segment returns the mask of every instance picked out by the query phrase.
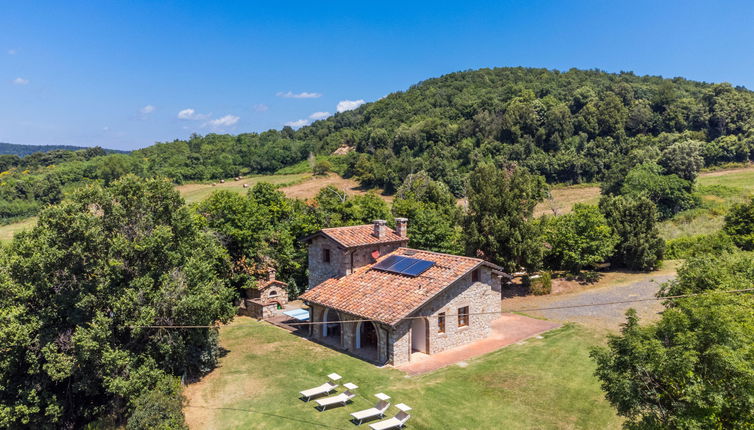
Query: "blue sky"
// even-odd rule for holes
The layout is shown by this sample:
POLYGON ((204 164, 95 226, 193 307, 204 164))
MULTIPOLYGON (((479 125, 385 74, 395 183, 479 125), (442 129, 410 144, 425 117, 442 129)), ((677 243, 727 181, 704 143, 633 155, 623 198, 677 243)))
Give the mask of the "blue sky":
POLYGON ((153 2, 131 1, 0 2, 0 142, 31 144, 63 144, 133 149, 198 133, 260 131, 309 121, 357 105, 359 100, 373 101, 393 91, 402 90, 421 80, 460 70, 500 66, 532 66, 565 70, 576 67, 728 82, 754 89, 754 2, 599 1, 395 2, 153 2))

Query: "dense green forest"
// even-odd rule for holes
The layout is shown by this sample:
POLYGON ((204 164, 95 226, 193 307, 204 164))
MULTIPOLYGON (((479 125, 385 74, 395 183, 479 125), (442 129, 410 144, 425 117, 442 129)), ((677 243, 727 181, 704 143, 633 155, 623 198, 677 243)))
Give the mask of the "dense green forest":
MULTIPOLYGON (((94 154, 93 150, 52 152, 24 157, 0 156, 0 220, 9 220, 34 214, 45 204, 56 201, 65 187, 91 180, 109 182, 129 172, 144 177, 165 176, 177 183, 233 177, 240 174, 267 174, 305 160, 311 154, 328 155, 343 145, 354 150, 336 160, 342 174, 358 179, 363 185, 383 187, 389 194, 396 191, 408 174, 426 170, 431 178, 445 183, 456 197, 466 195, 465 182, 469 172, 481 162, 516 162, 553 183, 607 182, 615 188, 643 186, 650 174, 676 175, 669 187, 679 189, 689 187, 670 160, 675 154, 667 149, 679 143, 680 153, 691 147, 704 166, 748 161, 754 157, 754 93, 741 87, 623 73, 615 74, 594 70, 570 70, 566 72, 526 68, 498 68, 454 73, 423 82, 352 111, 343 112, 298 130, 289 128, 236 135, 193 135, 187 140, 159 143, 128 154, 94 154), (615 182, 640 164, 644 165, 628 185, 615 182)), ((660 208, 666 214, 689 206, 689 202, 678 207, 660 208)))
MULTIPOLYGON (((39 152, 47 152, 59 150, 74 151, 88 148, 84 147, 67 145, 29 145, 15 144, 0 142, 0 155, 14 155, 22 157, 39 152)), ((106 150, 109 152, 126 152, 124 151, 106 150)))

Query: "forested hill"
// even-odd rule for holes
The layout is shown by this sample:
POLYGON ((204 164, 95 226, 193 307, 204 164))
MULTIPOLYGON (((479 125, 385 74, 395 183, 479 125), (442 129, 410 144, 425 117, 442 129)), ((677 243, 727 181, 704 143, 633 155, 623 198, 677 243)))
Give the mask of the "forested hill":
POLYGON ((643 149, 650 151, 661 150, 675 141, 691 139, 707 142, 702 151, 708 164, 747 160, 752 154, 754 123, 754 92, 727 84, 710 84, 677 78, 669 79, 625 73, 613 74, 597 71, 571 70, 563 73, 544 69, 498 68, 455 73, 422 82, 409 89, 299 130, 298 137, 303 140, 321 140, 319 152, 331 151, 343 143, 354 146, 359 155, 353 155, 349 171, 366 183, 395 189, 405 175, 412 171, 427 170, 434 178, 443 180, 458 193, 469 166, 482 159, 495 158, 518 161, 553 182, 575 182, 600 180, 610 168, 634 152, 637 157, 645 156, 643 149))
POLYGON ((409 173, 422 171, 447 184, 456 196, 463 196, 467 172, 481 161, 516 162, 545 177, 549 183, 574 183, 624 177, 638 163, 658 163, 664 150, 678 142, 693 148, 707 166, 754 159, 754 93, 742 87, 622 73, 614 74, 593 70, 570 70, 566 72, 527 68, 496 68, 454 73, 422 82, 351 111, 340 113, 295 131, 291 128, 232 136, 212 134, 157 144, 128 154, 106 154, 102 151, 56 151, 19 158, 0 154, 0 221, 34 214, 42 204, 60 200, 60 188, 95 179, 108 182, 130 172, 142 176, 165 176, 176 182, 219 179, 245 174, 266 174, 306 160, 309 155, 328 156, 340 148, 349 155, 330 158, 335 169, 367 186, 381 186, 388 192, 394 191, 409 173))
POLYGON ((392 192, 408 173, 426 170, 436 179, 446 182, 456 194, 463 194, 462 185, 470 166, 483 159, 501 159, 519 162, 553 182, 576 182, 601 180, 613 166, 629 157, 648 157, 681 139, 706 142, 702 151, 707 165, 746 160, 751 156, 754 109, 754 93, 741 87, 621 73, 615 74, 598 71, 571 70, 567 72, 525 68, 497 68, 459 72, 428 80, 352 111, 340 113, 295 131, 289 127, 257 134, 193 136, 190 140, 159 144, 136 152, 148 160, 148 170, 179 180, 219 178, 233 176, 244 170, 253 173, 271 173, 282 167, 304 160, 310 152, 325 156, 343 145, 356 149, 347 157, 345 174, 354 176, 366 185, 381 186, 392 192))
MULTIPOLYGON (((67 145, 25 145, 6 143, 0 142, 0 155, 14 155, 22 157, 39 152, 48 152, 60 150, 74 151, 88 149, 85 147, 67 145)), ((108 152, 122 152, 124 151, 110 150, 105 150, 108 152)))

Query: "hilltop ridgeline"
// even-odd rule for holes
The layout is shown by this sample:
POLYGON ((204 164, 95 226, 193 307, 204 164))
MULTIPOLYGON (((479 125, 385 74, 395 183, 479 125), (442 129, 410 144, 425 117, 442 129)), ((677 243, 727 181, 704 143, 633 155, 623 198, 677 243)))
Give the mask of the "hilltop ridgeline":
POLYGON ((0 220, 35 213, 38 201, 54 201, 60 197, 47 197, 62 186, 77 182, 100 179, 108 182, 129 172, 142 176, 165 176, 177 183, 233 177, 242 174, 267 174, 306 160, 311 153, 331 158, 333 169, 368 186, 379 186, 392 193, 411 172, 427 171, 433 179, 444 182, 457 197, 463 195, 467 173, 481 161, 516 162, 553 183, 575 183, 608 180, 616 171, 625 173, 638 163, 656 163, 663 151, 677 142, 695 141, 706 166, 754 159, 754 94, 746 88, 651 76, 573 69, 566 72, 529 68, 497 68, 458 72, 425 81, 354 110, 337 114, 297 130, 287 127, 262 133, 194 135, 188 139, 161 143, 127 154, 114 154, 68 160, 61 156, 15 159, 0 155, 0 171, 10 171, 0 180, 12 185, 0 188, 0 220), (341 147, 347 155, 329 156, 341 147), (30 173, 20 175, 21 168, 30 173))

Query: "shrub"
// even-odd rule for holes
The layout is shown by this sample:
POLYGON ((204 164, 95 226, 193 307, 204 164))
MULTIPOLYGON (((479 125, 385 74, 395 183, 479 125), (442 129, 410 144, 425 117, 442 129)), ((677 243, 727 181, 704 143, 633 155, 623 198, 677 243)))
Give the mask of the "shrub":
POLYGON ((737 246, 744 250, 754 250, 754 197, 750 202, 736 205, 733 207, 725 218, 725 222, 724 231, 730 236, 737 246))
POLYGON ((706 254, 719 254, 723 252, 732 252, 737 249, 731 237, 721 232, 719 233, 704 235, 698 235, 673 239, 667 242, 665 258, 670 259, 686 259, 706 254))
POLYGON ((178 379, 165 377, 159 381, 154 389, 139 396, 133 402, 134 409, 128 419, 126 430, 145 430, 149 429, 172 430, 179 430, 188 429, 182 411, 184 399, 178 379))
POLYGON ((528 285, 529 293, 535 295, 546 295, 552 293, 552 277, 550 272, 543 272, 539 277, 533 278, 528 277, 526 278, 528 285))
POLYGON ((313 165, 312 170, 314 175, 324 175, 328 172, 332 170, 332 164, 327 160, 319 160, 313 165))

